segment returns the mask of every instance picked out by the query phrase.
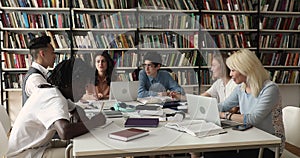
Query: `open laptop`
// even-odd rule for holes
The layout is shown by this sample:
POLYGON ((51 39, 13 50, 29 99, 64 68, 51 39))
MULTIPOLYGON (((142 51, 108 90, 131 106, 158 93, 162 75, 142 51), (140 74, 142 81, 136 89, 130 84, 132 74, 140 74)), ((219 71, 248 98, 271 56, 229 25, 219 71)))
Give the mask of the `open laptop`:
POLYGON ((123 102, 126 101, 133 101, 137 100, 138 91, 139 81, 119 81, 115 82, 111 82, 110 87, 109 101, 110 100, 115 100, 123 102))
POLYGON ((204 120, 208 122, 212 122, 220 126, 221 126, 221 122, 219 117, 219 113, 217 105, 217 101, 216 98, 210 97, 206 97, 198 95, 188 94, 186 94, 188 106, 188 112, 189 114, 191 119, 195 120, 199 119, 204 120))
POLYGON ((204 120, 208 122, 212 122, 224 128, 229 127, 233 127, 233 126, 241 124, 241 123, 236 122, 228 120, 221 120, 219 116, 218 103, 216 98, 190 94, 186 94, 188 106, 188 112, 189 114, 191 119, 200 119, 204 120))

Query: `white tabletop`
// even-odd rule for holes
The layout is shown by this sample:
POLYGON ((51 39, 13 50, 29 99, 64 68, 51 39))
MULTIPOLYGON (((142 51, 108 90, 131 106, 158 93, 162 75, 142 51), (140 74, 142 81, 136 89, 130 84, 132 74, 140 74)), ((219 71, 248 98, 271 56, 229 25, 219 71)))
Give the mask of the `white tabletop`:
POLYGON ((224 134, 217 135, 200 138, 192 136, 188 134, 171 129, 163 127, 163 123, 157 128, 146 128, 150 130, 150 135, 127 142, 124 142, 108 138, 108 133, 124 129, 121 122, 125 122, 123 118, 119 118, 112 124, 104 128, 98 128, 91 131, 91 132, 73 139, 73 155, 77 157, 86 156, 96 157, 96 155, 100 157, 125 156, 129 155, 133 156, 140 155, 155 155, 167 153, 179 153, 201 151, 210 151, 234 149, 256 148, 263 147, 277 147, 277 152, 281 141, 280 138, 274 136, 256 128, 253 128, 246 131, 235 131, 230 129, 226 129, 228 132, 224 134))

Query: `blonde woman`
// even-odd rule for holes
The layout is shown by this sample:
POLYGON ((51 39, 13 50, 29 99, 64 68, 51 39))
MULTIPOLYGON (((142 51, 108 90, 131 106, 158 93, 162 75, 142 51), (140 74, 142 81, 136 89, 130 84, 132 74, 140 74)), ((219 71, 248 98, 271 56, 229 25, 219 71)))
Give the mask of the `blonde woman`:
MULTIPOLYGON (((241 49, 233 54, 225 61, 230 70, 230 75, 235 83, 239 84, 227 99, 223 102, 219 103, 220 117, 225 119, 232 120, 246 124, 250 124, 264 131, 282 138, 284 141, 284 135, 283 131, 281 98, 278 86, 274 82, 270 81, 270 77, 268 72, 263 66, 260 61, 254 53, 247 49, 241 49), (240 114, 234 114, 229 112, 230 109, 236 105, 240 105, 240 114)), ((239 152, 233 151, 226 151, 224 156, 224 152, 209 152, 203 154, 205 158, 222 156, 220 157, 239 157, 248 158, 257 157, 260 149, 252 149, 250 150, 239 150, 239 152)), ((274 152, 269 149, 264 149, 264 157, 274 157, 274 152)))

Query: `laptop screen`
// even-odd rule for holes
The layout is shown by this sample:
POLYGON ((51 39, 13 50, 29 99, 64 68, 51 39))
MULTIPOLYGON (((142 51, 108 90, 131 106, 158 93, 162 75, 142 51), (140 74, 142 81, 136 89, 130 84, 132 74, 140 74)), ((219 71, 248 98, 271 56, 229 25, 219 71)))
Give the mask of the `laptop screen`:
POLYGON ((109 100, 126 101, 133 101, 137 100, 138 91, 139 81, 120 81, 116 82, 111 82, 110 87, 110 91, 109 100))
POLYGON ((218 105, 216 98, 190 94, 186 94, 188 106, 188 112, 190 116, 191 119, 200 119, 204 120, 208 122, 212 122, 220 126, 221 126, 220 118, 219 117, 219 113, 217 105, 218 105))

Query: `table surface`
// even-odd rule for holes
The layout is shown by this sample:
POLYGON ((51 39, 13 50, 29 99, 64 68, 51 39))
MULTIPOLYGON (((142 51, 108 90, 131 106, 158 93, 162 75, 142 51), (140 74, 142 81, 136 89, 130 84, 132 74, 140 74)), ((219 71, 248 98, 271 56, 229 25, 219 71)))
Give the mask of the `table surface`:
MULTIPOLYGON (((108 134, 125 128, 115 121, 105 128, 97 128, 84 135, 77 137, 73 139, 73 155, 77 157, 84 156, 88 156, 95 157, 96 155, 100 157, 125 156, 132 156, 153 155, 171 153, 178 153, 211 151, 235 149, 257 148, 262 147, 279 147, 281 141, 280 138, 274 136, 256 128, 253 128, 246 131, 236 131, 229 128, 225 134, 222 134, 200 138, 192 136, 188 134, 164 127, 161 125, 157 128, 145 128, 150 130, 150 135, 126 142, 109 138, 108 134)), ((122 117, 123 121, 119 119, 120 122, 124 122, 122 117)))

